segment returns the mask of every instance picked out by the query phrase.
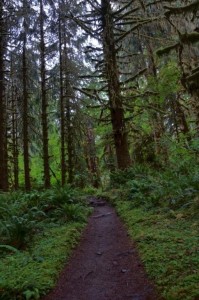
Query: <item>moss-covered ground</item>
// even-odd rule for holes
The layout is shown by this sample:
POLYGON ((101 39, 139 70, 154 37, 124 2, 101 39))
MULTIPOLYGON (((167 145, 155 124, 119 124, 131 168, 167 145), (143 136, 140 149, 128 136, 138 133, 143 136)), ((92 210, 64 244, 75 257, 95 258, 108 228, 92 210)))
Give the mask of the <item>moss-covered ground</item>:
POLYGON ((199 223, 197 218, 183 213, 179 211, 174 211, 170 210, 166 212, 162 210, 154 209, 149 210, 144 207, 134 208, 130 202, 126 201, 115 201, 115 205, 118 213, 124 221, 128 228, 128 232, 132 238, 137 244, 141 258, 144 263, 147 272, 151 279, 154 281, 163 297, 168 300, 194 300, 199 299, 199 234, 198 227, 199 223))
POLYGON ((8 255, 0 261, 0 299, 10 300, 13 299, 39 299, 41 295, 46 293, 49 289, 53 288, 63 266, 67 261, 70 256, 72 250, 78 242, 81 231, 84 225, 80 223, 68 223, 68 224, 46 230, 42 234, 35 236, 32 247, 25 251, 19 251, 13 254, 8 255))

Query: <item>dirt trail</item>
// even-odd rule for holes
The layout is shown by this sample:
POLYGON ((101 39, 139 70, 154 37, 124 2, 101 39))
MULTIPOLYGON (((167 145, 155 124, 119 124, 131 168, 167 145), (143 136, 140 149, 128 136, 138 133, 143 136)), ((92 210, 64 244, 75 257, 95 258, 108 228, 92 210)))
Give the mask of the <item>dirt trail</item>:
POLYGON ((94 200, 95 209, 93 214, 90 218, 88 225, 84 233, 79 246, 75 251, 69 263, 64 270, 61 275, 56 288, 42 300, 133 300, 155 300, 159 299, 152 284, 148 281, 142 264, 139 258, 135 247, 128 236, 126 230, 113 209, 106 204, 94 200))

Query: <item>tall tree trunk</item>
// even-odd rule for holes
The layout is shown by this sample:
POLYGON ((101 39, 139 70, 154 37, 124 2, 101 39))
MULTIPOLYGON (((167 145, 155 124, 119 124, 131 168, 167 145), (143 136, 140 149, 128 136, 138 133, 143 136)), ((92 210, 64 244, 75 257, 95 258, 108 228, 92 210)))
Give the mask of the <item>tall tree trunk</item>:
POLYGON ((0 54, 0 190, 7 191, 8 189, 8 174, 7 153, 7 140, 6 135, 7 137, 6 122, 6 109, 5 98, 4 77, 4 62, 5 40, 5 26, 3 12, 3 5, 4 1, 0 1, 0 54))
POLYGON ((102 10, 103 49, 104 54, 105 66, 106 77, 108 82, 108 88, 112 126, 117 159, 118 167, 120 169, 125 169, 129 167, 131 163, 128 146, 127 134, 125 126, 124 115, 124 111, 122 101, 120 85, 119 80, 119 75, 118 68, 116 60, 116 46, 114 40, 113 24, 112 13, 111 9, 110 0, 101 0, 102 10))
POLYGON ((64 85, 63 78, 63 61, 62 42, 62 33, 61 18, 61 14, 59 11, 59 52, 60 72, 60 117, 61 137, 61 178, 62 186, 64 186, 66 182, 66 158, 65 139, 65 117, 64 106, 65 108, 64 101, 64 90, 63 83, 64 85))
MULTIPOLYGON (((13 149, 13 155, 14 173, 14 186, 15 190, 18 190, 19 188, 19 158, 18 141, 18 127, 17 116, 16 105, 17 104, 13 103, 14 105, 13 122, 13 142, 14 140, 13 149)), ((16 98, 15 98, 14 102, 16 102, 16 98)), ((16 97, 16 95, 14 96, 16 97)))
POLYGON ((66 120, 67 138, 67 143, 68 161, 68 183, 72 184, 73 182, 74 177, 73 172, 74 167, 73 162, 73 133, 71 121, 71 112, 70 101, 70 97, 67 97, 66 102, 67 100, 66 109, 66 120))
POLYGON ((13 162, 13 168, 14 184, 14 188, 16 191, 19 187, 19 170, 18 153, 19 155, 18 146, 18 132, 17 115, 17 111, 16 104, 17 106, 18 95, 17 88, 14 83, 14 79, 13 60, 13 55, 11 55, 11 71, 10 69, 11 77, 11 85, 12 83, 11 90, 11 129, 12 135, 11 150, 13 162))
POLYGON ((92 123, 89 119, 87 122, 86 138, 87 136, 87 143, 88 167, 92 177, 92 183, 95 188, 98 188, 100 183, 99 175, 98 171, 98 167, 96 151, 95 142, 95 138, 92 123))
POLYGON ((45 188, 49 188, 50 186, 50 175, 49 160, 49 156, 48 141, 49 143, 48 136, 48 116, 47 109, 48 107, 46 83, 46 72, 45 51, 44 30, 44 15, 43 0, 40 0, 40 50, 41 70, 41 82, 42 112, 42 128, 43 156, 44 177, 44 184, 45 188))
POLYGON ((28 131, 29 127, 28 120, 28 99, 27 80, 28 77, 27 72, 27 67, 26 48, 26 28, 25 19, 24 21, 24 25, 23 52, 23 79, 23 154, 24 164, 25 184, 25 188, 28 192, 31 188, 30 176, 29 157, 29 135, 28 131))
POLYGON ((65 139, 67 148, 68 162, 68 183, 72 184, 74 179, 74 151, 73 146, 74 148, 73 139, 73 130, 71 116, 71 102, 74 97, 74 92, 70 82, 71 80, 69 74, 70 73, 68 61, 69 61, 68 54, 67 44, 66 35, 66 30, 65 23, 63 27, 64 43, 64 87, 65 107, 65 134, 66 138, 65 139))

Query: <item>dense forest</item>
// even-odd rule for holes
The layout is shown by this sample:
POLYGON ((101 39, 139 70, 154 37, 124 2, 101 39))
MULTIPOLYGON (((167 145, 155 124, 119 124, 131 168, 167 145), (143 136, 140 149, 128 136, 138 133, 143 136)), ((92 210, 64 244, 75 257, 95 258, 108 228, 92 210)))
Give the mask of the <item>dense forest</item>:
POLYGON ((67 182, 82 186, 89 183, 97 186, 104 177, 116 168, 125 169, 136 164, 145 163, 157 168, 162 168, 169 163, 179 165, 192 158, 195 165, 198 149, 198 44, 199 38, 198 27, 198 1, 180 1, 177 6, 167 1, 114 1, 113 6, 107 1, 98 2, 72 1, 34 1, 30 3, 25 1, 3 1, 1 5, 0 68, 1 72, 0 115, 0 189, 4 191, 22 188, 29 190, 33 187, 43 186, 47 188, 56 183, 63 185, 67 182))
MULTIPOLYGON (((158 0, 55 0, 16 0, 1 0, 0 6, 0 254, 6 262, 0 266, 3 270, 11 256, 20 261, 20 251, 28 251, 29 237, 47 228, 59 236, 52 224, 60 224, 64 237, 64 222, 69 220, 69 237, 75 238, 73 227, 77 228, 77 237, 91 210, 83 199, 88 194, 103 195, 112 203, 130 228, 134 226, 133 217, 137 224, 144 222, 142 229, 136 227, 132 236, 141 243, 141 252, 149 274, 155 281, 166 299, 198 299, 197 279, 198 249, 196 237, 198 232, 199 186, 199 6, 199 0, 162 1, 158 0), (169 241, 168 247, 178 254, 175 272, 158 265, 154 254, 152 263, 149 258, 154 253, 161 256, 167 250, 158 246, 160 253, 150 247, 151 230, 145 239, 140 236, 151 227, 157 243, 163 242, 162 235, 166 234, 169 241), (185 275, 171 292, 171 285, 179 276, 176 269, 185 275), (187 237, 186 242, 180 251, 175 244, 187 237), (177 242, 169 238, 169 228, 176 233, 177 242), (156 218, 161 224, 161 228, 153 228, 156 218), (186 255, 190 256, 190 262, 185 261, 179 262, 186 255), (169 279, 165 280, 165 273, 169 279)), ((32 283, 33 288, 7 282, 6 276, 0 280, 0 299, 39 299, 53 284, 38 286, 32 283), (25 298, 17 298, 20 293, 25 298)), ((165 264, 172 258, 168 255, 165 264)), ((60 264, 60 258, 55 267, 60 264)))

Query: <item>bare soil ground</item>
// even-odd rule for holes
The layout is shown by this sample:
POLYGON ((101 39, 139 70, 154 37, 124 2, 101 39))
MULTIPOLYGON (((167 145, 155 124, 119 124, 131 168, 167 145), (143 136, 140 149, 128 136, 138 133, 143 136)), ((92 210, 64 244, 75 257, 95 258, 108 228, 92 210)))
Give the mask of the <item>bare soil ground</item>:
POLYGON ((56 288, 42 300, 156 300, 161 298, 157 294, 153 285, 147 278, 144 268, 140 260, 135 246, 130 239, 125 228, 113 209, 108 205, 102 201, 93 199, 92 203, 95 208, 79 245, 74 252, 70 261, 66 266, 60 277, 56 288))

